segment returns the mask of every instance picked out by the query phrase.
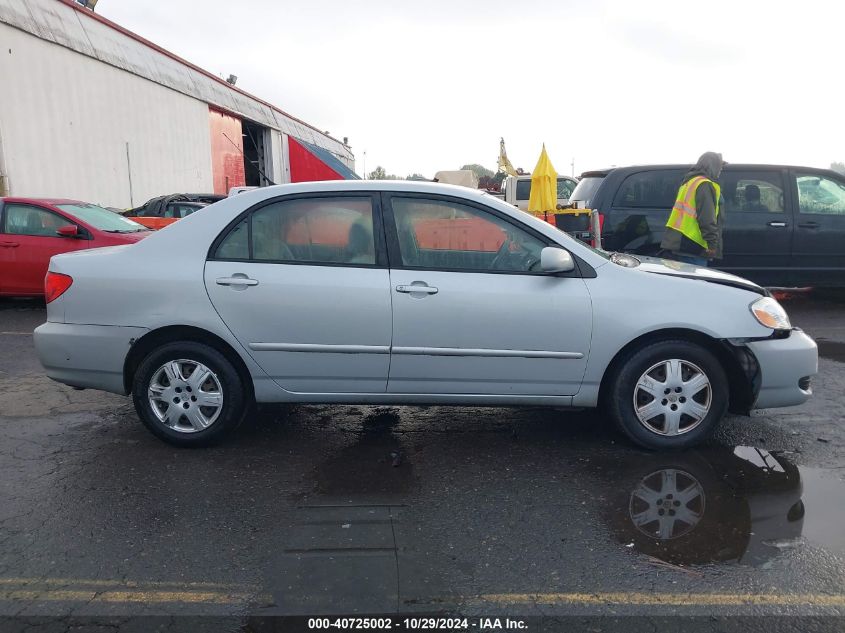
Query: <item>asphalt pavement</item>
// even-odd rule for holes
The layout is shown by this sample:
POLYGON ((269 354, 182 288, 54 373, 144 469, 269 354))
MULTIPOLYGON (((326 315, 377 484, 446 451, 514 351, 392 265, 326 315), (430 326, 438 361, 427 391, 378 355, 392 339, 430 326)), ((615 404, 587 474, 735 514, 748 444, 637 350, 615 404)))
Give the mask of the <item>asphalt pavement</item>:
POLYGON ((460 614, 470 617, 526 618, 534 631, 569 617, 589 626, 594 617, 648 616, 642 630, 653 630, 663 617, 696 616, 702 630, 743 629, 737 616, 770 616, 770 631, 800 615, 817 630, 841 630, 845 606, 845 301, 804 296, 784 300, 793 322, 819 340, 821 359, 813 400, 803 406, 728 417, 710 445, 686 453, 652 454, 629 445, 596 412, 549 409, 329 406, 264 407, 220 446, 195 450, 176 449, 157 440, 142 427, 128 398, 94 391, 76 391, 46 379, 35 357, 31 332, 45 318, 43 303, 0 299, 0 630, 67 630, 73 620, 128 630, 274 630, 271 616, 460 614))

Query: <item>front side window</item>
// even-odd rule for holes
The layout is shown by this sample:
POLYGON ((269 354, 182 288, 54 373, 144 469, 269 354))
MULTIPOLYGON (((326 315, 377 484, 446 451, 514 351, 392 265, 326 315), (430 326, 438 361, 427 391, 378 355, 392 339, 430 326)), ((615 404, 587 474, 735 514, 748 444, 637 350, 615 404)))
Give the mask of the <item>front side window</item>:
POLYGON ((800 214, 826 214, 845 215, 845 185, 841 182, 824 176, 798 173, 796 177, 798 190, 799 210, 800 214))
POLYGON ((56 232, 60 227, 72 224, 71 222, 59 215, 43 209, 29 205, 7 204, 5 208, 5 217, 3 231, 7 234, 47 237, 58 237, 56 232))
POLYGON ((775 213, 784 213, 784 201, 783 180, 780 172, 770 172, 732 171, 723 173, 720 179, 722 197, 724 201, 726 212, 775 213))
POLYGON ((540 252, 546 246, 544 242, 516 226, 492 214, 461 203, 427 199, 394 197, 392 203, 402 264, 406 266, 458 271, 495 272, 533 272, 539 269, 540 252))
POLYGON ((641 172, 632 174, 625 179, 616 195, 613 203, 613 207, 644 208, 671 209, 673 205, 683 177, 683 170, 677 169, 658 170, 641 172))
POLYGON ((219 244, 213 256, 217 259, 248 259, 261 262, 325 264, 376 265, 372 204, 369 197, 337 197, 333 198, 308 198, 273 202, 256 210, 232 229, 219 244))

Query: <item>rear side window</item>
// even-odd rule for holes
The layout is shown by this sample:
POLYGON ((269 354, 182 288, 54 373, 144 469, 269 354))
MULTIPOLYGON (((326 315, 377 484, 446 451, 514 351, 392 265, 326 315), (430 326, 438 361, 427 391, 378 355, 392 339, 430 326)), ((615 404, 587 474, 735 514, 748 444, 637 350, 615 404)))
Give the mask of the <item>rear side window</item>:
POLYGON ((246 259, 259 262, 366 265, 376 265, 372 204, 369 197, 337 197, 333 198, 308 198, 273 202, 257 209, 232 229, 219 244, 214 254, 215 259, 246 259))
POLYGON ((629 175, 623 182, 619 189, 613 202, 613 207, 646 208, 654 208, 669 209, 673 206, 684 172, 680 168, 671 170, 659 170, 639 172, 629 175))
POLYGON ((782 173, 778 171, 729 171, 722 174, 720 178, 721 192, 727 212, 770 213, 784 213, 784 190, 782 173))
POLYGON ((524 179, 516 181, 516 193, 515 200, 529 200, 530 196, 531 186, 531 179, 524 179))

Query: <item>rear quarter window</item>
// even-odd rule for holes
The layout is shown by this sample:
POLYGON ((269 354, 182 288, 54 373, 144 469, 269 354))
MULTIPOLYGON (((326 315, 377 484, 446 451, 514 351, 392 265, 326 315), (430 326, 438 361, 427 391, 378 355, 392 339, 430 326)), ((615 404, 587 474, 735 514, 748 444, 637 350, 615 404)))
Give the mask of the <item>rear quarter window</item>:
POLYGON ((638 172, 630 175, 625 179, 614 197, 613 207, 636 208, 653 208, 670 209, 673 205, 677 192, 682 180, 684 170, 678 169, 676 170, 658 170, 638 172))

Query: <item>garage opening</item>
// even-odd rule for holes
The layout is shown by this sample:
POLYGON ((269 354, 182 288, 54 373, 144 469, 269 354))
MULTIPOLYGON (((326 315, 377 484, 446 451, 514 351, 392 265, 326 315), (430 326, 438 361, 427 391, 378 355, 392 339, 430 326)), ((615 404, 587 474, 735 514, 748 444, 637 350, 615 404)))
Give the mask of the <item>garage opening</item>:
POLYGON ((272 162, 270 156, 270 129, 248 120, 242 120, 243 151, 245 179, 246 186, 265 186, 273 184, 272 177, 272 162))

